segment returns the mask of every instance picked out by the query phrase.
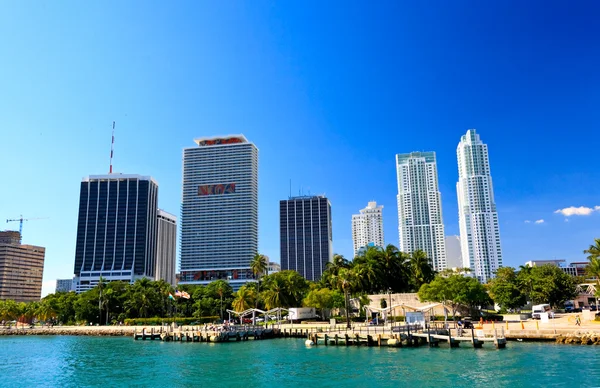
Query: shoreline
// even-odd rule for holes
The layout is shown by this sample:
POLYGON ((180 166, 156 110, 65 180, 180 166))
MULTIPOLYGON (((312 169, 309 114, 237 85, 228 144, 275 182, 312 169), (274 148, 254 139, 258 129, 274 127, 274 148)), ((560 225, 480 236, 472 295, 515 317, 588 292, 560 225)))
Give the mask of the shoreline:
MULTIPOLYGON (((148 332, 152 331, 157 332, 164 330, 167 326, 65 326, 43 327, 22 327, 16 328, 0 327, 0 336, 26 336, 49 335, 82 336, 96 336, 133 337, 136 332, 144 329, 148 332)), ((558 328, 522 329, 503 330, 506 339, 512 341, 538 342, 571 343, 600 344, 600 331, 598 327, 590 328, 582 327, 574 328, 556 327, 558 328)), ((277 326, 283 329, 299 328, 304 329, 322 329, 327 330, 330 326, 326 324, 288 324, 277 326)), ((490 324, 484 324, 483 332, 488 336, 493 336, 495 330, 499 332, 499 327, 494 327, 490 324)), ((364 326, 357 326, 356 329, 369 330, 378 330, 374 327, 364 326)))

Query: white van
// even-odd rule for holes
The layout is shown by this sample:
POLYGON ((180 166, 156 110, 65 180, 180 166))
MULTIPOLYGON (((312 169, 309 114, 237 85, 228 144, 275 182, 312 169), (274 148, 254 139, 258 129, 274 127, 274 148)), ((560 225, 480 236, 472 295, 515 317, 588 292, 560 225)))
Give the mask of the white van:
POLYGON ((550 304, 542 304, 538 305, 534 305, 532 308, 532 318, 535 319, 540 319, 540 313, 548 313, 548 316, 552 318, 553 316, 553 312, 552 312, 550 304))

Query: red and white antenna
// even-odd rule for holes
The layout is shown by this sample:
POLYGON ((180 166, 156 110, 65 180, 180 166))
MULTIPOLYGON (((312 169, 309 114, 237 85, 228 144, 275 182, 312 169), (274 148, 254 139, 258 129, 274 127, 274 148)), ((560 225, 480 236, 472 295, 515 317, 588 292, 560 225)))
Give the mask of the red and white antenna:
POLYGON ((112 162, 114 150, 114 137, 115 121, 113 121, 112 126, 113 131, 112 132, 111 148, 110 157, 110 165, 109 174, 112 174, 112 162))

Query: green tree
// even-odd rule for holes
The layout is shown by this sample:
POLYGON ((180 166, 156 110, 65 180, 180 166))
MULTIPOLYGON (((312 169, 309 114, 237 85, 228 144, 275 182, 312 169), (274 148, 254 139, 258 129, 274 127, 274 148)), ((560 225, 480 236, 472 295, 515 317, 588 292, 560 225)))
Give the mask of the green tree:
POLYGON ((514 268, 510 267, 501 267, 496 272, 496 276, 489 282, 488 287, 490 295, 494 302, 504 309, 516 309, 526 304, 526 298, 524 293, 522 292, 517 279, 517 274, 514 268))
POLYGON ((451 275, 447 277, 441 276, 435 277, 433 281, 422 285, 418 292, 419 299, 422 301, 438 302, 450 307, 452 311, 452 317, 454 318, 460 306, 466 306, 472 311, 477 309, 492 302, 483 285, 477 279, 460 275, 451 275))
POLYGON ((320 289, 314 289, 308 292, 306 297, 303 302, 304 306, 309 307, 313 307, 317 309, 321 310, 321 315, 325 320, 327 317, 327 311, 334 307, 334 292, 327 288, 322 288, 320 289))
POLYGON ((232 304, 233 309, 237 312, 241 312, 251 308, 254 304, 256 299, 256 294, 254 288, 248 287, 244 284, 235 294, 235 298, 232 304))
POLYGON ((233 292, 232 288, 226 281, 222 280, 217 280, 210 283, 207 287, 207 295, 218 298, 220 302, 220 315, 221 321, 223 318, 223 313, 224 305, 228 308, 231 304, 231 299, 233 292))
POLYGON ((410 275, 410 281, 413 287, 413 289, 418 290, 423 284, 431 282, 435 276, 435 271, 434 271, 430 260, 425 252, 421 250, 416 250, 418 251, 413 252, 409 259, 407 264, 410 275))
POLYGON ((309 284, 297 271, 285 270, 264 277, 263 288, 261 295, 267 309, 279 307, 296 307, 301 306, 304 298, 309 290, 309 284))
POLYGON ((354 272, 349 268, 344 268, 339 270, 338 275, 334 277, 334 281, 337 286, 344 294, 346 322, 347 322, 347 328, 351 328, 349 316, 349 299, 352 288, 356 281, 356 277, 354 272))
POLYGON ((547 303, 551 304, 555 308, 560 307, 568 300, 572 299, 577 295, 576 290, 576 285, 573 277, 562 271, 559 267, 550 264, 546 265, 532 267, 527 276, 530 280, 531 290, 530 294, 531 300, 534 304, 547 303))

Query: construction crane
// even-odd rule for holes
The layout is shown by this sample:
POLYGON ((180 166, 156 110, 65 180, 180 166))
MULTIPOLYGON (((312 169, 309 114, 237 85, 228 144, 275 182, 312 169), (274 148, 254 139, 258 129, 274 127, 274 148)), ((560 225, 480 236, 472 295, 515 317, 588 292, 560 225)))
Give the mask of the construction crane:
POLYGON ((33 218, 23 218, 22 214, 19 219, 7 219, 6 222, 19 222, 19 232, 21 236, 21 240, 22 238, 22 233, 23 223, 24 221, 37 220, 46 219, 49 217, 33 218))

